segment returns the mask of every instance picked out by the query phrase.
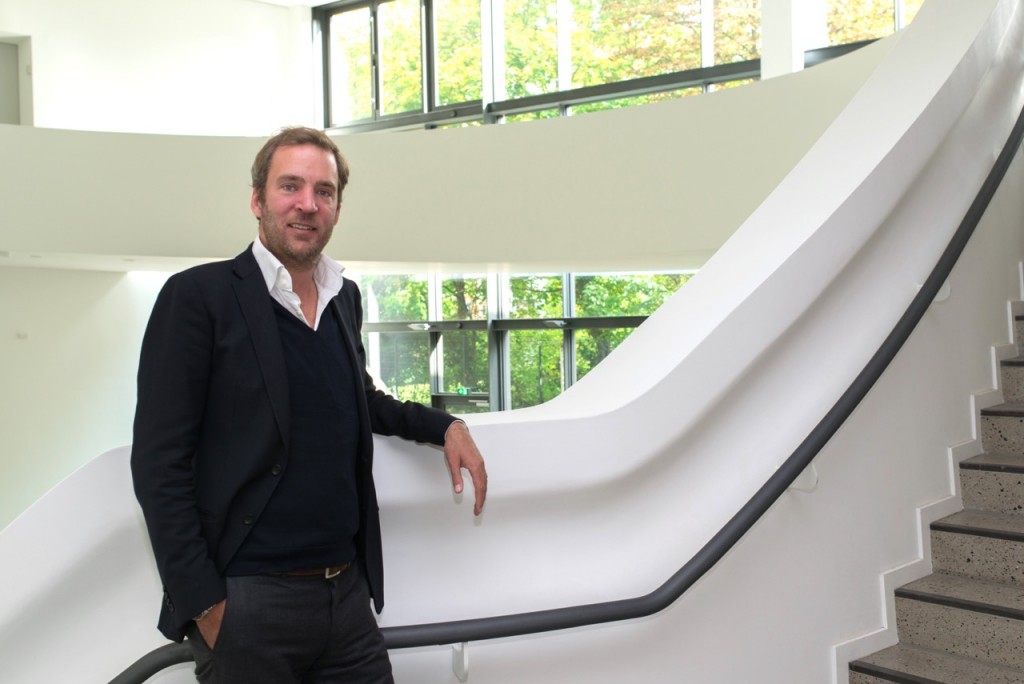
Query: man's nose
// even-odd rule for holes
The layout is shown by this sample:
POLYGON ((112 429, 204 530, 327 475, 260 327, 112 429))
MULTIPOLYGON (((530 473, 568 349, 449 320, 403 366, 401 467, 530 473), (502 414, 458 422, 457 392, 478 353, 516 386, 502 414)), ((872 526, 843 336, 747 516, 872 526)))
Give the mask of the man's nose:
POLYGON ((318 209, 315 192, 311 191, 304 191, 299 194, 298 201, 298 209, 305 213, 315 213, 318 209))

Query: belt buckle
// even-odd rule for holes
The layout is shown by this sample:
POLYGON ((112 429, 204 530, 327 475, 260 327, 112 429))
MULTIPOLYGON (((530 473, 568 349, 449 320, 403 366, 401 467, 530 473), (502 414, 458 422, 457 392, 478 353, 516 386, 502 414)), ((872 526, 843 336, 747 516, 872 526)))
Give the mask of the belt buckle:
POLYGON ((336 567, 332 573, 332 568, 329 567, 324 569, 324 575, 325 579, 331 579, 341 574, 346 566, 342 565, 336 567))

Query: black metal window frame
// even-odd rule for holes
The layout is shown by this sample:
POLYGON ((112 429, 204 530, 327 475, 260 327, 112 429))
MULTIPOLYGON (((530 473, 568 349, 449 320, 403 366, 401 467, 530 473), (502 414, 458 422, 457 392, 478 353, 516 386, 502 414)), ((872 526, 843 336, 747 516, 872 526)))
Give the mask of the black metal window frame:
MULTIPOLYGON (((432 407, 458 412, 465 405, 486 403, 491 411, 511 410, 512 406, 510 332, 556 330, 562 331, 562 367, 564 371, 561 391, 565 391, 578 380, 575 348, 577 332, 585 330, 616 329, 636 329, 646 320, 647 315, 577 316, 572 313, 575 307, 575 273, 555 274, 562 280, 563 296, 562 315, 537 318, 509 318, 503 306, 497 304, 510 287, 506 278, 488 277, 488 314, 486 319, 440 320, 363 321, 363 334, 383 333, 390 334, 428 334, 430 356, 430 394, 432 407), (444 390, 441 350, 445 332, 486 332, 488 336, 488 391, 459 394, 444 390)), ((430 278, 429 298, 438 300, 441 282, 452 274, 436 274, 430 278)))
MULTIPOLYGON (((339 132, 352 133, 392 129, 427 129, 469 122, 488 124, 499 123, 506 117, 545 111, 556 111, 561 115, 567 114, 576 106, 651 94, 698 88, 706 92, 720 85, 741 81, 759 80, 761 76, 761 59, 753 59, 697 68, 660 75, 643 77, 525 97, 494 101, 488 98, 486 82, 481 99, 446 105, 436 105, 437 71, 434 56, 434 0, 419 0, 421 13, 422 98, 420 111, 385 114, 380 112, 381 90, 377 12, 380 7, 396 0, 342 0, 313 8, 314 34, 318 37, 322 58, 323 115, 326 128, 339 132), (370 10, 370 30, 373 114, 368 118, 334 124, 331 108, 331 18, 340 13, 366 8, 370 10)), ((873 41, 867 40, 805 51, 804 66, 809 67, 855 50, 873 41)), ((488 54, 494 50, 486 22, 482 20, 482 61, 489 64, 488 54)))

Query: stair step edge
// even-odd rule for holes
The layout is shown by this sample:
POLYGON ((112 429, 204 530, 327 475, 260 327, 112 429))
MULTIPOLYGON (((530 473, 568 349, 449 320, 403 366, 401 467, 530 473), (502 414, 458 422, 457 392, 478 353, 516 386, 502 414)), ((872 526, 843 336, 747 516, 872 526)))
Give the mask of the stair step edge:
POLYGON ((1008 402, 981 409, 981 416, 998 417, 1024 417, 1024 402, 1008 402))
POLYGON ((944 532, 998 539, 1015 542, 1024 542, 1024 516, 1006 513, 970 509, 966 509, 931 523, 930 527, 932 531, 944 532))
POLYGON ((896 598, 903 598, 965 611, 1015 620, 1024 621, 1024 610, 996 604, 980 602, 941 594, 907 589, 896 589, 895 594, 896 598))
POLYGON ((900 643, 894 646, 849 663, 849 671, 874 677, 898 684, 1018 684, 1024 680, 1024 672, 1011 668, 951 654, 924 647, 900 643))
POLYGON ((964 460, 960 462, 959 467, 963 470, 971 470, 997 472, 1016 473, 1024 474, 1024 455, 987 452, 964 460))

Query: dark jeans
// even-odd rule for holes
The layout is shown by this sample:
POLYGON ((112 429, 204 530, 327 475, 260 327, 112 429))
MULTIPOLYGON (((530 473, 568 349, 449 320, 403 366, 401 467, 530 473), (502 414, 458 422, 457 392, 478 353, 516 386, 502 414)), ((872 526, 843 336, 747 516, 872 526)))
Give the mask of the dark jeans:
POLYGON ((228 578, 225 612, 221 630, 213 650, 208 648, 194 624, 188 640, 195 658, 197 679, 202 684, 281 684, 296 683, 393 684, 390 661, 371 609, 366 580, 354 565, 331 580, 321 576, 301 577, 258 576, 228 578))

